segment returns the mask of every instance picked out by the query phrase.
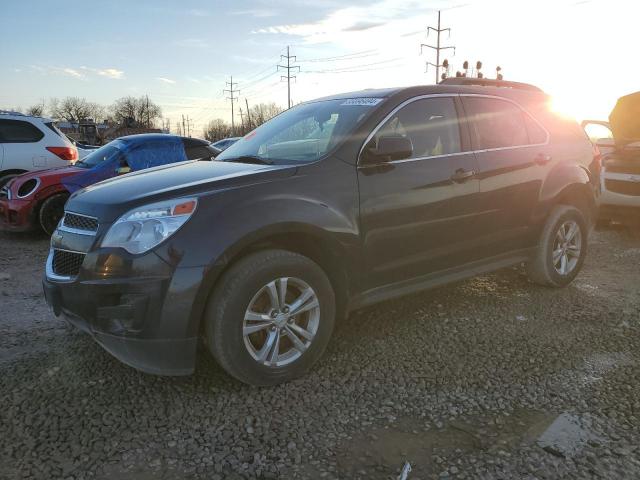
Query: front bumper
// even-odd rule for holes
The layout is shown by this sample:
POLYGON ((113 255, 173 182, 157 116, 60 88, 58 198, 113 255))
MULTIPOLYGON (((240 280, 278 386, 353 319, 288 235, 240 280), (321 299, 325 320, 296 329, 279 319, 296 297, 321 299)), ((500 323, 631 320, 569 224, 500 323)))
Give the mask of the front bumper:
POLYGON ((0 201, 0 230, 7 231, 21 232, 33 230, 35 227, 33 204, 30 200, 11 199, 3 198, 0 201))
POLYGON ((43 282, 45 299, 56 315, 62 315, 72 324, 89 334, 106 350, 122 362, 144 372, 162 375, 188 375, 194 371, 198 336, 198 322, 192 313, 203 274, 203 268, 173 268, 152 252, 135 258, 123 253, 98 251, 86 254, 78 275, 72 278, 63 278, 51 273, 51 253, 43 282))

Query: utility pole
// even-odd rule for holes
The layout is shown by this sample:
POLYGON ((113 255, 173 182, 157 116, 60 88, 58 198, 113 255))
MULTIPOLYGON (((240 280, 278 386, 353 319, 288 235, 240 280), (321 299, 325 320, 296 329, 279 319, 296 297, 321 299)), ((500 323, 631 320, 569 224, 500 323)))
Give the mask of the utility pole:
POLYGON ((186 130, 185 129, 185 118, 183 113, 182 116, 182 135, 185 135, 186 130))
POLYGON ((239 89, 238 91, 234 86, 239 85, 235 82, 233 82, 233 78, 231 75, 230 81, 225 83, 230 87, 228 89, 224 89, 222 93, 229 93, 229 97, 226 98, 231 101, 231 119, 232 127, 231 132, 233 136, 235 131, 234 108, 234 102, 239 98, 233 95, 239 93, 239 89))
POLYGON ((247 114, 247 118, 248 130, 250 131, 252 128, 250 113, 248 102, 247 98, 245 97, 246 110, 247 114))
POLYGON ((245 115, 241 107, 240 106, 239 113, 241 117, 241 127, 243 131, 245 127, 244 124, 244 115, 245 115))
POLYGON ((147 121, 147 128, 150 128, 150 119, 149 102, 148 95, 146 95, 146 103, 147 121))
POLYGON ((437 41, 436 46, 425 44, 421 44, 421 54, 423 48, 426 47, 436 50, 436 63, 427 62, 427 69, 429 65, 430 65, 436 68, 436 85, 440 80, 440 67, 445 66, 440 63, 440 53, 442 50, 453 49, 455 56, 455 46, 449 46, 441 47, 441 33, 445 32, 445 31, 450 33, 451 29, 449 28, 441 28, 441 13, 442 12, 438 11, 438 21, 437 28, 432 27, 428 25, 427 32, 427 37, 431 30, 437 33, 437 41))
POLYGON ((291 65, 291 60, 296 61, 296 56, 290 56, 290 48, 291 47, 287 46, 287 55, 281 55, 281 60, 286 59, 286 65, 278 65, 277 67, 278 71, 281 68, 286 69, 287 73, 286 76, 284 75, 281 76, 281 80, 285 79, 287 80, 288 102, 288 108, 291 108, 291 89, 290 87, 291 83, 291 79, 295 79, 296 77, 291 75, 291 70, 299 72, 301 67, 291 65))

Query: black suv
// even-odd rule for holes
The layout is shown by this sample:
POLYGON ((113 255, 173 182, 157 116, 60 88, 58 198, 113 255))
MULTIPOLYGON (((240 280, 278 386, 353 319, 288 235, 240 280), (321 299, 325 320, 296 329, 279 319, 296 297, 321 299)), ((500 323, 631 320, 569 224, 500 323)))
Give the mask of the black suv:
POLYGON ((234 377, 249 384, 268 385, 286 381, 304 373, 319 359, 328 343, 336 320, 353 309, 526 261, 532 281, 554 287, 566 286, 578 274, 586 254, 588 236, 596 208, 599 158, 580 126, 550 112, 547 95, 529 85, 485 82, 483 86, 445 84, 347 93, 305 103, 284 112, 239 140, 213 161, 160 167, 98 184, 74 194, 67 203, 65 215, 53 237, 44 280, 46 298, 56 314, 62 313, 120 360, 142 371, 159 374, 190 374, 194 368, 198 338, 202 338, 217 361, 234 377))

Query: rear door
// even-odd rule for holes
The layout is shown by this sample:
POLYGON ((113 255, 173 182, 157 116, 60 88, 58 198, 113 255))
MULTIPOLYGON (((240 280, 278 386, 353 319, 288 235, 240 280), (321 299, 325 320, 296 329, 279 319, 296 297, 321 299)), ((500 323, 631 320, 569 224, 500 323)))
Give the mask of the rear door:
POLYGON ((364 244, 366 289, 399 282, 465 263, 473 253, 471 247, 480 184, 474 177, 477 166, 474 154, 468 150, 468 135, 458 122, 457 99, 453 96, 437 96, 413 99, 390 115, 374 133, 363 149, 358 170, 361 222, 364 244), (375 149, 380 136, 399 134, 409 138, 413 145, 413 155, 409 158, 376 165, 363 162, 367 149, 375 149))
POLYGON ((541 124, 514 102, 503 98, 478 95, 461 95, 467 118, 473 147, 476 152, 479 168, 480 193, 479 198, 480 215, 476 233, 486 248, 486 254, 497 255, 529 246, 534 240, 531 218, 539 199, 541 187, 553 163, 548 134, 541 124))
POLYGON ((3 170, 14 169, 26 170, 29 171, 47 168, 46 157, 47 152, 40 149, 38 143, 45 137, 44 133, 35 126, 29 122, 21 120, 0 119, 0 142, 2 143, 4 154, 2 165, 3 170))

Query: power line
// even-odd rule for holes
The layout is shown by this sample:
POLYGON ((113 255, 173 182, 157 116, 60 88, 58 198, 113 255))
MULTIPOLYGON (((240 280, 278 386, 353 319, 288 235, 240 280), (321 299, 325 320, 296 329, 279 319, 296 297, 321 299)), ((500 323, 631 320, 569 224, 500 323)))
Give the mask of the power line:
POLYGON ((235 89, 234 85, 238 85, 238 82, 233 82, 233 78, 231 75, 230 81, 225 83, 230 87, 227 89, 225 89, 222 91, 230 95, 226 98, 231 101, 231 109, 232 131, 232 136, 235 132, 234 113, 234 102, 238 100, 238 97, 234 96, 235 93, 239 93, 239 90, 235 89))
POLYGON ((403 59, 403 57, 396 57, 394 58, 380 61, 366 64, 362 64, 346 66, 333 69, 327 69, 319 71, 310 71, 308 72, 320 73, 318 72, 327 73, 332 72, 339 73, 344 71, 348 71, 353 69, 357 69, 386 64, 398 61, 403 59))
POLYGON ((437 33, 437 41, 436 46, 425 44, 421 44, 421 54, 423 47, 427 47, 436 50, 436 63, 427 62, 427 70, 429 65, 434 66, 436 70, 436 85, 440 80, 439 69, 444 66, 440 62, 440 53, 442 50, 453 49, 455 56, 455 46, 450 46, 442 47, 440 42, 441 38, 441 33, 446 31, 450 33, 451 29, 449 28, 441 28, 441 11, 438 11, 438 23, 436 28, 429 26, 427 28, 427 37, 431 30, 437 33))
POLYGON ((291 108, 291 79, 295 79, 296 77, 291 75, 291 70, 300 72, 300 66, 291 66, 291 60, 296 61, 296 56, 291 56, 289 46, 287 46, 287 55, 281 55, 281 60, 286 59, 287 62, 286 65, 282 65, 278 64, 277 68, 278 70, 281 68, 286 69, 287 73, 286 76, 281 76, 281 80, 286 78, 287 82, 288 108, 291 108))
POLYGON ((368 50, 341 55, 329 57, 308 59, 309 60, 302 60, 297 63, 325 62, 339 61, 346 60, 350 60, 367 56, 373 56, 377 53, 374 52, 379 52, 379 49, 372 49, 368 50))

